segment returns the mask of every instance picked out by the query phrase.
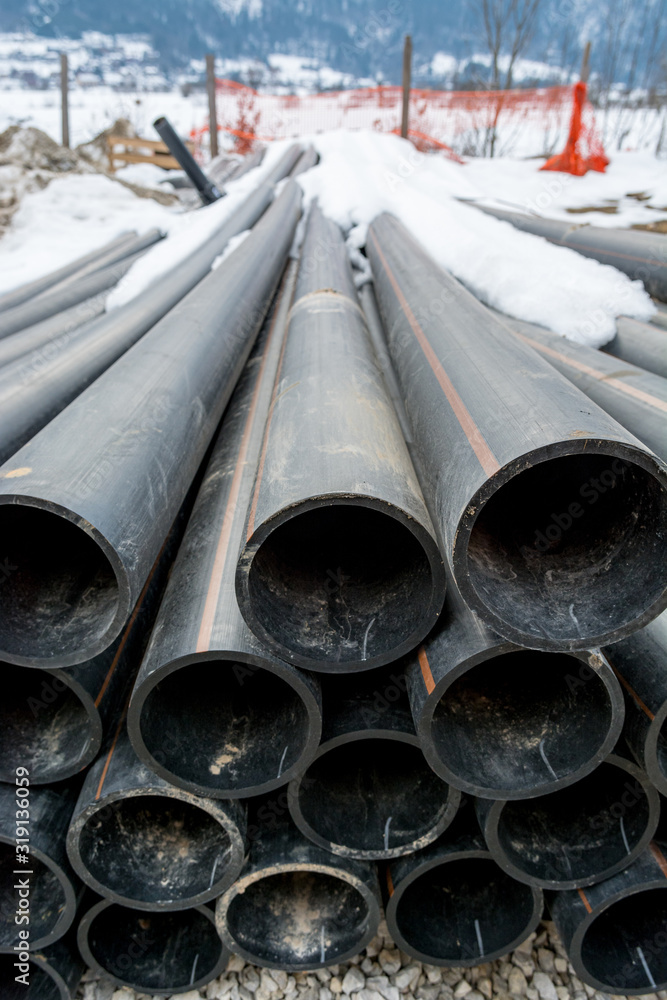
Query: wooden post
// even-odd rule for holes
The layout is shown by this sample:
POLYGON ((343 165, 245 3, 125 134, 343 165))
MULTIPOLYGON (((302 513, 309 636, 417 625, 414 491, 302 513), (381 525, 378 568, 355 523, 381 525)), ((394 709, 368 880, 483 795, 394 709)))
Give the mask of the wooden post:
POLYGON ((68 58, 66 53, 60 53, 61 75, 61 106, 62 136, 62 146, 68 148, 70 144, 69 127, 68 87, 68 58))
POLYGON ((409 108, 411 77, 412 41, 410 35, 406 35, 405 38, 403 60, 403 80, 402 84, 403 88, 401 134, 403 138, 408 138, 409 108))
POLYGON ((218 144, 217 121, 216 98, 215 55, 209 52, 206 56, 207 88, 209 113, 210 153, 212 159, 218 156, 219 149, 218 144))
POLYGON ((580 75, 580 80, 586 84, 588 81, 590 70, 590 62, 591 42, 590 40, 586 43, 582 59, 580 75))

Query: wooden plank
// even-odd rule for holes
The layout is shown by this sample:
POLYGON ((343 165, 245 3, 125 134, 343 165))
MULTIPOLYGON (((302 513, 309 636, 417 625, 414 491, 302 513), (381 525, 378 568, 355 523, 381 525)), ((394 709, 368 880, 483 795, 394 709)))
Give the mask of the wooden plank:
MULTIPOLYGON (((152 150, 156 152, 167 153, 169 148, 160 140, 155 140, 145 139, 138 137, 127 137, 111 135, 107 137, 107 143, 110 148, 116 145, 120 145, 132 148, 144 148, 152 150)), ((184 145, 192 152, 194 149, 194 144, 190 141, 186 141, 184 145)))
POLYGON ((169 155, 158 154, 150 155, 145 155, 134 153, 112 152, 112 170, 113 168, 113 161, 119 160, 125 163, 150 163, 161 167, 165 169, 179 169, 180 165, 176 159, 169 155))

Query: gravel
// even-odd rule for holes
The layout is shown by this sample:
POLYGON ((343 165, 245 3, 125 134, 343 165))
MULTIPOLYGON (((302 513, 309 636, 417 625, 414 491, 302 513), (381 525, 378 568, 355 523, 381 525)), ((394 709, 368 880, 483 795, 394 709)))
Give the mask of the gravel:
MULTIPOLYGON (((577 979, 551 923, 545 921, 517 950, 499 960, 469 969, 443 968, 420 963, 396 948, 383 923, 378 934, 363 953, 346 963, 311 972, 290 973, 253 967, 236 956, 232 956, 225 974, 201 989, 173 995, 180 1000, 340 1000, 461 1000, 627 1000, 596 991, 577 979)), ((90 971, 85 974, 78 995, 83 1000, 152 1000, 152 995, 136 993, 126 988, 117 989, 90 971)), ((643 995, 646 1000, 667 1000, 667 991, 643 995)))

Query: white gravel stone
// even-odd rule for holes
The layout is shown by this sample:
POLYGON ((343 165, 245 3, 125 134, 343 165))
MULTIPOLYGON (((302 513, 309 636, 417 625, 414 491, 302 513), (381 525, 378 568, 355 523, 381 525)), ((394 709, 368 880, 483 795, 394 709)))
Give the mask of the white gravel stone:
POLYGON ((488 1000, 491 1000, 493 993, 493 986, 491 978, 484 976, 477 981, 476 986, 477 990, 488 1000))
POLYGON ((472 986, 467 980, 463 979, 455 986, 454 991, 454 997, 461 998, 467 996, 472 990, 472 986))
POLYGON ((510 994, 519 997, 524 997, 528 984, 525 975, 521 969, 516 967, 511 969, 508 978, 508 989, 510 994))
POLYGON ((413 989, 416 985, 421 974, 421 967, 415 963, 400 970, 393 978, 393 984, 402 992, 413 989))
POLYGON ((340 994, 342 991, 342 982, 339 977, 335 976, 330 982, 329 987, 334 994, 340 994))
POLYGON ((346 973, 342 981, 342 989, 344 993, 350 994, 364 988, 365 984, 365 978, 362 972, 356 966, 351 966, 346 973))
POLYGON ((380 965, 383 971, 388 975, 392 975, 398 972, 401 966, 401 960, 399 952, 396 950, 383 949, 379 954, 378 959, 380 965))
POLYGON ((201 1000, 201 995, 198 990, 194 990, 181 994, 179 994, 180 1000, 201 1000))
POLYGON ((122 988, 114 991, 112 995, 112 1000, 135 1000, 135 996, 134 992, 126 988, 122 988))
POLYGON ((543 972, 536 972, 533 977, 531 984, 537 991, 541 1000, 558 1000, 558 996, 554 984, 547 974, 543 972))

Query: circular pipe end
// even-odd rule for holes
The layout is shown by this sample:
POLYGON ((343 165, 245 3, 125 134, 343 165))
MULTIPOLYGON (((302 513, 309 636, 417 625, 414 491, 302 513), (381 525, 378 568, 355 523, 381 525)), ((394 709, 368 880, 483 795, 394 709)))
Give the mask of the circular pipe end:
POLYGON ((0 496, 0 550, 5 554, 1 570, 2 596, 0 603, 0 658, 12 664, 52 668, 74 665, 91 659, 106 648, 118 635, 130 611, 130 595, 124 572, 117 555, 102 536, 70 511, 21 497, 0 496))
POLYGON ((378 900, 368 886, 352 873, 335 866, 307 864, 298 865, 278 864, 240 879, 219 899, 216 910, 216 921, 219 933, 230 950, 256 965, 288 971, 310 970, 345 961, 362 951, 377 932, 380 916, 378 900))
POLYGON ((141 993, 168 995, 196 990, 218 976, 224 970, 229 957, 216 931, 213 911, 204 906, 173 912, 149 913, 131 909, 103 899, 93 906, 80 921, 77 938, 79 949, 88 966, 113 982, 141 993))
POLYGON ((71 993, 66 983, 51 965, 41 956, 31 952, 27 962, 21 963, 18 954, 0 954, 0 996, 5 1000, 23 1000, 27 997, 37 997, 41 1000, 71 1000, 71 993), (22 968, 18 969, 15 965, 16 961, 28 966, 27 974, 22 968), (15 977, 27 975, 27 980, 17 982, 15 977))
POLYGON ((338 855, 367 860, 381 860, 409 854, 430 844, 440 836, 453 820, 460 802, 460 792, 445 783, 427 764, 416 738, 388 731, 369 730, 354 733, 348 738, 338 738, 322 745, 315 760, 305 772, 289 784, 289 806, 292 817, 303 834, 316 844, 338 855))
POLYGON ((485 483, 469 504, 457 531, 454 553, 454 572, 464 599, 490 626, 515 643, 544 650, 588 649, 620 639, 655 618, 667 604, 667 562, 663 540, 667 533, 667 476, 661 463, 649 455, 622 443, 585 440, 576 444, 566 442, 507 466, 485 483))
POLYGON ((645 746, 644 757, 646 768, 651 781, 662 795, 667 796, 667 702, 665 702, 655 716, 651 723, 646 740, 645 746))
POLYGON ((487 799, 521 799, 543 795, 574 783, 593 770, 612 750, 620 734, 624 716, 623 693, 610 667, 601 657, 518 649, 495 656, 492 649, 486 659, 463 662, 440 682, 428 701, 418 727, 424 753, 431 766, 444 780, 473 795, 487 799))
POLYGON ((0 781, 13 783, 16 767, 22 765, 29 768, 31 784, 42 784, 60 781, 77 774, 95 758, 101 746, 103 731, 101 718, 89 694, 63 671, 50 671, 12 665, 5 670, 2 701, 0 705, 0 781))
POLYGON ((232 659, 233 653, 211 653, 175 660, 149 676, 148 680, 135 690, 128 717, 128 731, 136 753, 149 768, 171 783, 202 796, 217 798, 239 798, 261 794, 282 786, 311 761, 321 737, 321 709, 314 684, 292 667, 263 658, 250 662, 232 659))
POLYGON ((489 962, 512 951, 535 929, 542 915, 543 897, 539 889, 518 882, 501 870, 485 851, 466 851, 451 855, 444 861, 430 861, 416 868, 395 887, 386 908, 386 916, 390 934, 401 950, 422 962, 445 967, 470 967, 489 962))
POLYGON ((67 848, 71 863, 83 881, 97 892, 118 903, 134 908, 152 911, 180 910, 214 899, 238 877, 244 862, 245 845, 242 833, 225 811, 215 804, 175 788, 166 792, 162 789, 154 788, 127 795, 117 794, 93 803, 73 820, 68 833, 67 848))
POLYGON ((584 887, 608 878, 630 865, 648 845, 657 827, 660 811, 659 795, 644 773, 635 765, 616 755, 610 755, 595 771, 571 786, 548 795, 528 800, 495 802, 487 815, 484 834, 494 859, 509 874, 520 881, 547 889, 562 890, 584 887))
POLYGON ((252 631, 280 658, 315 671, 344 672, 367 669, 389 663, 416 646, 436 622, 444 601, 445 579, 441 556, 433 538, 416 522, 389 505, 370 497, 326 497, 297 504, 259 527, 242 555, 237 576, 237 595, 241 611, 252 631))

